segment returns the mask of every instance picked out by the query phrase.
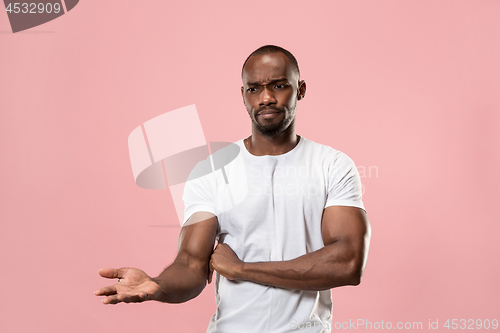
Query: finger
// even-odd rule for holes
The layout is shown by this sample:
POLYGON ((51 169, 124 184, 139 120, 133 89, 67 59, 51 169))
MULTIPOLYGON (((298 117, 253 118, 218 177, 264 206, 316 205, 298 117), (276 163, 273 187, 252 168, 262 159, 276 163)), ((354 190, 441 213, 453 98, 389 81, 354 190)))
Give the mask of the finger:
POLYGON ((209 267, 208 279, 208 283, 209 285, 212 281, 213 277, 213 268, 210 260, 209 267))
POLYGON ((100 296, 104 296, 113 295, 117 293, 117 290, 115 286, 109 286, 96 290, 94 293, 95 295, 100 296))
POLYGON ((140 293, 138 296, 141 301, 146 301, 150 299, 150 294, 146 293, 140 293))
POLYGON ((149 299, 149 294, 145 293, 138 293, 140 294, 130 295, 124 295, 122 294, 109 296, 105 298, 102 302, 105 304, 117 304, 122 302, 125 303, 137 303, 145 301, 149 299))
POLYGON ((98 271, 98 273, 99 275, 105 278, 111 278, 109 279, 116 278, 122 278, 126 270, 126 268, 115 269, 113 268, 103 268, 98 271))
POLYGON ((104 304, 116 304, 121 302, 117 297, 116 295, 112 295, 114 296, 109 296, 103 299, 102 302, 104 304))
POLYGON ((128 303, 134 303, 143 302, 149 299, 149 294, 141 292, 141 293, 134 295, 129 296, 124 298, 123 301, 123 302, 128 303))

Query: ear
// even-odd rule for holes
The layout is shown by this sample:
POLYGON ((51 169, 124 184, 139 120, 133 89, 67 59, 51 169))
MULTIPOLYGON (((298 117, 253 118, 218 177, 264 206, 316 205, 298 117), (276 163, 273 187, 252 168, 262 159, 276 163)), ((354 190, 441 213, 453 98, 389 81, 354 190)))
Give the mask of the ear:
POLYGON ((243 101, 244 105, 245 104, 244 93, 244 88, 242 85, 241 89, 241 93, 243 101))
POLYGON ((306 84, 304 80, 300 80, 302 81, 299 81, 297 95, 298 93, 298 100, 300 100, 304 98, 305 97, 306 89, 306 84))

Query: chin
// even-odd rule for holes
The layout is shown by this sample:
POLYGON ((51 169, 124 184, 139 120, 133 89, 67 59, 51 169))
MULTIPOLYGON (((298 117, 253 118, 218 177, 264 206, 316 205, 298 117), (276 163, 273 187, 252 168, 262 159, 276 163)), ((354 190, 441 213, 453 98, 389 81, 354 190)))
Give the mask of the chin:
POLYGON ((283 133, 286 129, 287 127, 282 124, 278 125, 280 126, 266 127, 260 126, 258 128, 261 134, 262 134, 265 136, 273 138, 278 136, 283 133))

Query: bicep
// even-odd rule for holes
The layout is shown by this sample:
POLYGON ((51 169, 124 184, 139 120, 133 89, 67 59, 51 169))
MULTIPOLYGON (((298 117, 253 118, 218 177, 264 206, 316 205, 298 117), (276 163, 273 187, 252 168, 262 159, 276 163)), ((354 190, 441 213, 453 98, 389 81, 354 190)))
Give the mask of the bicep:
POLYGON ((322 237, 325 246, 335 243, 338 245, 346 248, 346 250, 358 252, 363 255, 368 249, 370 234, 370 226, 367 218, 366 213, 363 209, 357 207, 341 206, 330 206, 324 209, 322 220, 322 237))
POLYGON ((199 212, 192 215, 181 230, 179 238, 178 249, 178 254, 175 261, 178 263, 182 263, 195 269, 205 270, 208 265, 214 247, 218 226, 218 221, 216 216, 210 213, 203 212, 199 212))

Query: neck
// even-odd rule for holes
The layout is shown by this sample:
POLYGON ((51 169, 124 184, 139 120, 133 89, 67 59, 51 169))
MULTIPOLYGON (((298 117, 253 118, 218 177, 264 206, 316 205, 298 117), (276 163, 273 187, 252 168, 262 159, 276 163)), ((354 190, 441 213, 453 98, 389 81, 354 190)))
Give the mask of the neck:
POLYGON ((259 130, 252 126, 252 135, 248 138, 244 140, 247 150, 252 154, 257 156, 270 155, 279 155, 284 154, 293 149, 298 144, 300 137, 296 135, 294 123, 292 122, 286 130, 275 137, 264 136, 259 130))

